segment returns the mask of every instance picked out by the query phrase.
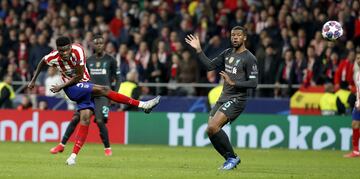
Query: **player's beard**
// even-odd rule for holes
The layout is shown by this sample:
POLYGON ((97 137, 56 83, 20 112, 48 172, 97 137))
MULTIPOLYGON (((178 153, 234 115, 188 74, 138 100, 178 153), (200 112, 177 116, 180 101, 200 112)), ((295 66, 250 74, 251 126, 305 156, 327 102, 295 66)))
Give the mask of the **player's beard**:
POLYGON ((236 44, 232 43, 233 48, 237 49, 236 50, 240 48, 244 45, 244 42, 240 43, 238 43, 236 44))

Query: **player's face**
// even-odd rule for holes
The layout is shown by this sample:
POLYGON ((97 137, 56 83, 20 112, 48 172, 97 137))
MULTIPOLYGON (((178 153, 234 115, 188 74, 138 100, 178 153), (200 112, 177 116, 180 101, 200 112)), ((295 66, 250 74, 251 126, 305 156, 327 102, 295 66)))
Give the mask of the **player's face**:
POLYGON ((242 30, 232 30, 231 33, 231 43, 234 48, 238 48, 242 46, 243 45, 245 40, 246 40, 246 36, 242 30))
POLYGON ((95 52, 97 53, 99 53, 103 52, 105 44, 104 46, 104 39, 100 38, 96 38, 98 39, 94 39, 94 42, 93 40, 95 47, 95 52))
POLYGON ((70 45, 66 45, 61 47, 57 47, 57 49, 61 58, 61 59, 65 60, 69 60, 71 55, 71 45, 69 44, 70 45))

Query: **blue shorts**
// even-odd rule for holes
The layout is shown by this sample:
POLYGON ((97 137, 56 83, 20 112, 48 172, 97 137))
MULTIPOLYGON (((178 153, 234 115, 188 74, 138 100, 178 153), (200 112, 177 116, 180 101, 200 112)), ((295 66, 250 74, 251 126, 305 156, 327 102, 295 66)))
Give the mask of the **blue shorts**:
POLYGON ((68 87, 67 87, 63 89, 66 94, 68 97, 68 98, 77 103, 77 111, 79 111, 83 109, 90 109, 94 111, 95 108, 94 101, 92 98, 92 90, 94 85, 93 83, 85 82, 81 82, 68 87))
POLYGON ((352 114, 352 120, 359 121, 360 121, 360 111, 359 111, 354 107, 352 114))

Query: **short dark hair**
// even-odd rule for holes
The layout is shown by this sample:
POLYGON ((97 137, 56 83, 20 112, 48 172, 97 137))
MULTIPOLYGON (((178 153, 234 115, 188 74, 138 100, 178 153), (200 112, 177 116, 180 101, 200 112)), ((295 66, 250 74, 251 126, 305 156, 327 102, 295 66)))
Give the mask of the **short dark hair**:
POLYGON ((236 26, 232 28, 231 31, 234 30, 240 30, 246 35, 247 35, 247 31, 245 27, 240 26, 236 26))
POLYGON ((97 35, 96 33, 93 37, 93 40, 102 38, 103 40, 103 35, 99 33, 97 35))
POLYGON ((61 36, 57 38, 56 41, 56 45, 60 47, 65 46, 71 44, 71 41, 69 37, 63 36, 61 36))

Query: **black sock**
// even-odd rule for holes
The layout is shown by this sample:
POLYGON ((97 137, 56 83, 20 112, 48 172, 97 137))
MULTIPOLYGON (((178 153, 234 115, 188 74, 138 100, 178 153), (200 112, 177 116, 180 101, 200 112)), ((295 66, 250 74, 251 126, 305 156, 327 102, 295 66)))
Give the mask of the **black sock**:
POLYGON ((232 145, 231 145, 228 137, 225 132, 221 129, 221 130, 210 137, 209 137, 211 142, 216 150, 225 158, 226 161, 229 157, 234 158, 236 157, 236 155, 233 150, 232 145))
POLYGON ((100 132, 100 136, 104 145, 105 148, 110 148, 110 146, 108 134, 108 130, 106 126, 103 122, 97 122, 97 126, 98 126, 100 132))
POLYGON ((65 145, 71 136, 80 120, 80 117, 76 112, 73 116, 73 118, 67 127, 63 137, 61 143, 65 145))

